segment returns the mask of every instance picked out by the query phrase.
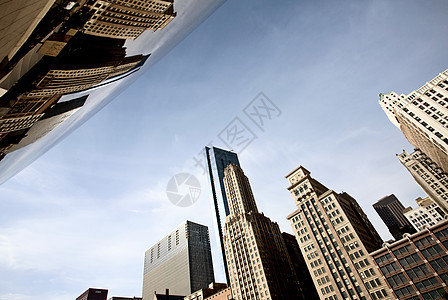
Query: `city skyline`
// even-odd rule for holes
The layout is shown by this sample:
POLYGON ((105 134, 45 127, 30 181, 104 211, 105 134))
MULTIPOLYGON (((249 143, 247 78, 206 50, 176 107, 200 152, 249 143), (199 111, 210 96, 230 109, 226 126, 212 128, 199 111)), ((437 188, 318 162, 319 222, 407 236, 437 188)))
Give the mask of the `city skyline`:
MULTIPOLYGON (((357 200, 385 241, 391 237, 370 205, 385 195, 394 193, 407 206, 414 206, 414 199, 426 196, 394 155, 405 149, 410 153, 414 151, 398 129, 389 122, 378 104, 378 93, 391 91, 408 94, 447 68, 448 60, 445 55, 447 30, 444 12, 448 9, 446 1, 432 1, 428 4, 417 1, 355 1, 304 3, 286 1, 283 6, 266 0, 242 2, 228 0, 195 31, 93 118, 32 164, 0 187, 1 206, 0 227, 1 275, 0 296, 12 299, 72 299, 91 286, 108 288, 111 295, 140 295, 142 279, 142 253, 181 220, 189 219, 211 227, 213 223, 208 181, 201 168, 195 165, 195 158, 211 140, 216 147, 230 149, 217 136, 237 117, 257 136, 245 149, 235 149, 251 182, 258 207, 278 223, 282 231, 291 232, 286 216, 295 208, 290 195, 286 190, 285 175, 300 163, 307 166, 319 180, 338 191, 346 190, 357 200), (171 177, 180 172, 191 173, 199 179, 202 189, 200 197, 194 205, 184 208, 176 207, 166 198, 166 186, 171 177), (282 111, 279 116, 266 121, 261 130, 243 111, 261 91, 282 111)), ((215 269, 217 282, 224 282, 222 270, 215 269)), ((213 255, 217 253, 215 238, 210 229, 213 255)), ((169 29, 175 20, 157 34, 169 29)))

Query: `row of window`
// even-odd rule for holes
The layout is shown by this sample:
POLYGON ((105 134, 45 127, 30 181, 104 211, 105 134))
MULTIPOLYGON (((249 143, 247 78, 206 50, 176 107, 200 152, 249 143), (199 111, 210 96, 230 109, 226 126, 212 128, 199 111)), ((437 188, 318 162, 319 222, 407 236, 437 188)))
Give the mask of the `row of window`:
POLYGON ((328 293, 333 292, 334 290, 332 285, 328 285, 330 286, 327 286, 323 288, 321 288, 321 292, 323 296, 324 295, 328 293))
POLYGON ((411 279, 411 280, 415 281, 424 276, 427 276, 432 274, 426 265, 421 265, 419 266, 418 266, 406 271, 406 273, 411 279))
POLYGON ((325 273, 326 273, 326 271, 324 267, 322 267, 314 271, 313 272, 315 277, 317 277, 325 273))
POLYGON ((381 283, 379 279, 377 278, 376 278, 372 280, 365 283, 365 284, 368 289, 372 289, 378 287, 376 286, 381 286, 381 283))
POLYGON ((395 287, 400 286, 405 284, 409 284, 409 282, 407 278, 405 277, 404 273, 397 273, 399 274, 387 278, 387 280, 392 288, 395 289, 395 287))
POLYGON ((448 229, 444 229, 435 233, 436 237, 440 239, 440 240, 447 239, 448 239, 448 229))
POLYGON ((321 259, 318 259, 310 263, 311 268, 314 268, 318 266, 322 265, 322 263, 321 259))
POLYGON ((393 258, 391 254, 389 253, 386 254, 381 256, 377 258, 375 258, 375 262, 380 266, 393 260, 393 258))
POLYGON ((384 298, 388 296, 388 295, 385 289, 381 289, 380 291, 375 291, 377 292, 373 293, 370 294, 372 299, 375 300, 384 298))
POLYGON ((382 273, 387 276, 388 274, 393 273, 394 273, 401 270, 401 269, 396 262, 392 262, 392 263, 385 265, 381 267, 380 268, 382 273))
POLYGON ((330 282, 329 278, 327 275, 319 279, 317 279, 317 281, 318 285, 321 286, 323 284, 330 282))
POLYGON ((434 256, 444 254, 445 252, 437 243, 436 245, 425 248, 420 250, 421 254, 427 259, 429 259, 434 256))
POLYGON ((361 257, 364 256, 364 253, 362 249, 358 250, 360 251, 356 251, 351 254, 350 253, 350 258, 353 260, 361 257))
POLYGON ((448 257, 442 257, 440 258, 439 258, 429 262, 433 269, 437 271, 441 270, 445 270, 448 269, 448 257))
POLYGON ((413 253, 415 254, 412 254, 403 258, 399 259, 399 263, 405 268, 407 268, 414 265, 419 263, 423 261, 417 253, 413 253))
POLYGON ((307 184, 303 184, 305 185, 301 186, 294 190, 294 194, 297 196, 302 193, 306 191, 307 189, 308 191, 308 187, 307 184))
POLYGON ((433 236, 427 236, 414 242, 416 246, 420 249, 425 247, 426 246, 436 243, 436 241, 431 237, 433 236))
POLYGON ((357 262, 354 264, 356 269, 363 268, 369 265, 370 265, 369 261, 366 257, 365 259, 361 260, 358 262, 357 262))
POLYGON ((443 299, 443 297, 446 297, 446 291, 442 288, 435 291, 429 291, 431 292, 421 294, 423 298, 423 299, 427 300, 438 299, 443 299))

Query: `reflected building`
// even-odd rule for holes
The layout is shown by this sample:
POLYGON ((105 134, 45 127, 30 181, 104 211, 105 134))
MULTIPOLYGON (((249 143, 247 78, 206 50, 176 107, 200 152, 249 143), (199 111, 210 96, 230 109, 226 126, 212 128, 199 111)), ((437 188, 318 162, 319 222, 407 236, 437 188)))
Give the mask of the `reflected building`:
POLYGON ((145 55, 155 50, 157 59, 161 57, 187 35, 217 8, 222 4, 225 0, 185 0, 176 9, 174 0, 17 0, 0 3, 0 160, 8 154, 8 158, 1 161, 0 170, 0 181, 3 182, 18 172, 70 132, 98 111, 124 87, 123 83, 133 81, 135 74, 146 61, 149 55, 145 55), (48 111, 60 103, 86 95, 89 89, 89 97, 84 104, 49 117, 48 111), (176 10, 180 10, 181 22, 171 22, 177 15, 176 10), (69 117, 82 108, 82 112, 75 118, 69 117), (36 146, 23 148, 36 141, 36 146), (171 26, 172 30, 162 30, 167 26, 171 26), (57 127, 53 134, 47 134, 57 127), (80 92, 84 94, 71 95, 80 92))
MULTIPOLYGON (((44 57, 0 98, 0 150, 4 155, 14 149, 22 148, 14 146, 20 143, 20 139, 37 121, 41 120, 47 110, 51 109, 60 99, 62 95, 83 91, 138 68, 146 60, 148 56, 138 55, 126 57, 126 48, 124 48, 124 41, 90 36, 82 35, 72 39, 70 43, 58 57, 44 57)), ((30 139, 22 144, 30 144, 30 139)), ((64 119, 68 118, 65 113, 64 119)))
POLYGON ((84 105, 86 100, 89 96, 85 96, 63 102, 57 103, 42 116, 29 130, 25 131, 23 136, 17 144, 10 144, 10 148, 3 150, 9 153, 17 150, 35 142, 43 137, 57 127, 77 111, 84 105))
POLYGON ((207 227, 190 221, 186 221, 173 231, 145 252, 143 283, 143 290, 142 294, 143 300, 152 300, 155 294, 162 294, 168 289, 170 294, 186 296, 198 290, 208 287, 210 283, 214 282, 214 277, 208 229, 207 227))
POLYGON ((150 30, 155 31, 163 28, 173 20, 176 15, 173 5, 174 1, 154 0, 90 0, 87 5, 91 8, 92 17, 86 23, 82 31, 87 34, 120 39, 135 39, 139 36, 146 30, 150 30))

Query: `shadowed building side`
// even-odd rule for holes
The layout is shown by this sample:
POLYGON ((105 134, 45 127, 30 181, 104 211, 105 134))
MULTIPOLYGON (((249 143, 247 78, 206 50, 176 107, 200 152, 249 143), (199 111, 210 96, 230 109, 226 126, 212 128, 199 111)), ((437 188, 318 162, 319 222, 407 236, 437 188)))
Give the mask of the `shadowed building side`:
POLYGON ((368 252, 381 248, 382 240, 356 201, 346 193, 336 193, 311 177, 309 171, 300 166, 286 176, 290 185, 287 189, 291 192, 298 209, 287 217, 290 222, 310 274, 320 299, 327 299, 331 300, 344 299, 394 299, 391 291, 381 276, 368 252))

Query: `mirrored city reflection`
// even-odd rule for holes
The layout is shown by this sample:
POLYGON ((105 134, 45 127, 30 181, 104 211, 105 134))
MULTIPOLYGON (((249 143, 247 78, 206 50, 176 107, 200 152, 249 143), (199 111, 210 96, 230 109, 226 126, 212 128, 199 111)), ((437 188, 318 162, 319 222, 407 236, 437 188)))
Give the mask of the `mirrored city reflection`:
POLYGON ((221 0, 204 1, 176 0, 76 0, 18 0, 0 4, 1 39, 0 50, 0 184, 21 170, 101 109, 121 91, 185 37, 225 1, 221 0))

